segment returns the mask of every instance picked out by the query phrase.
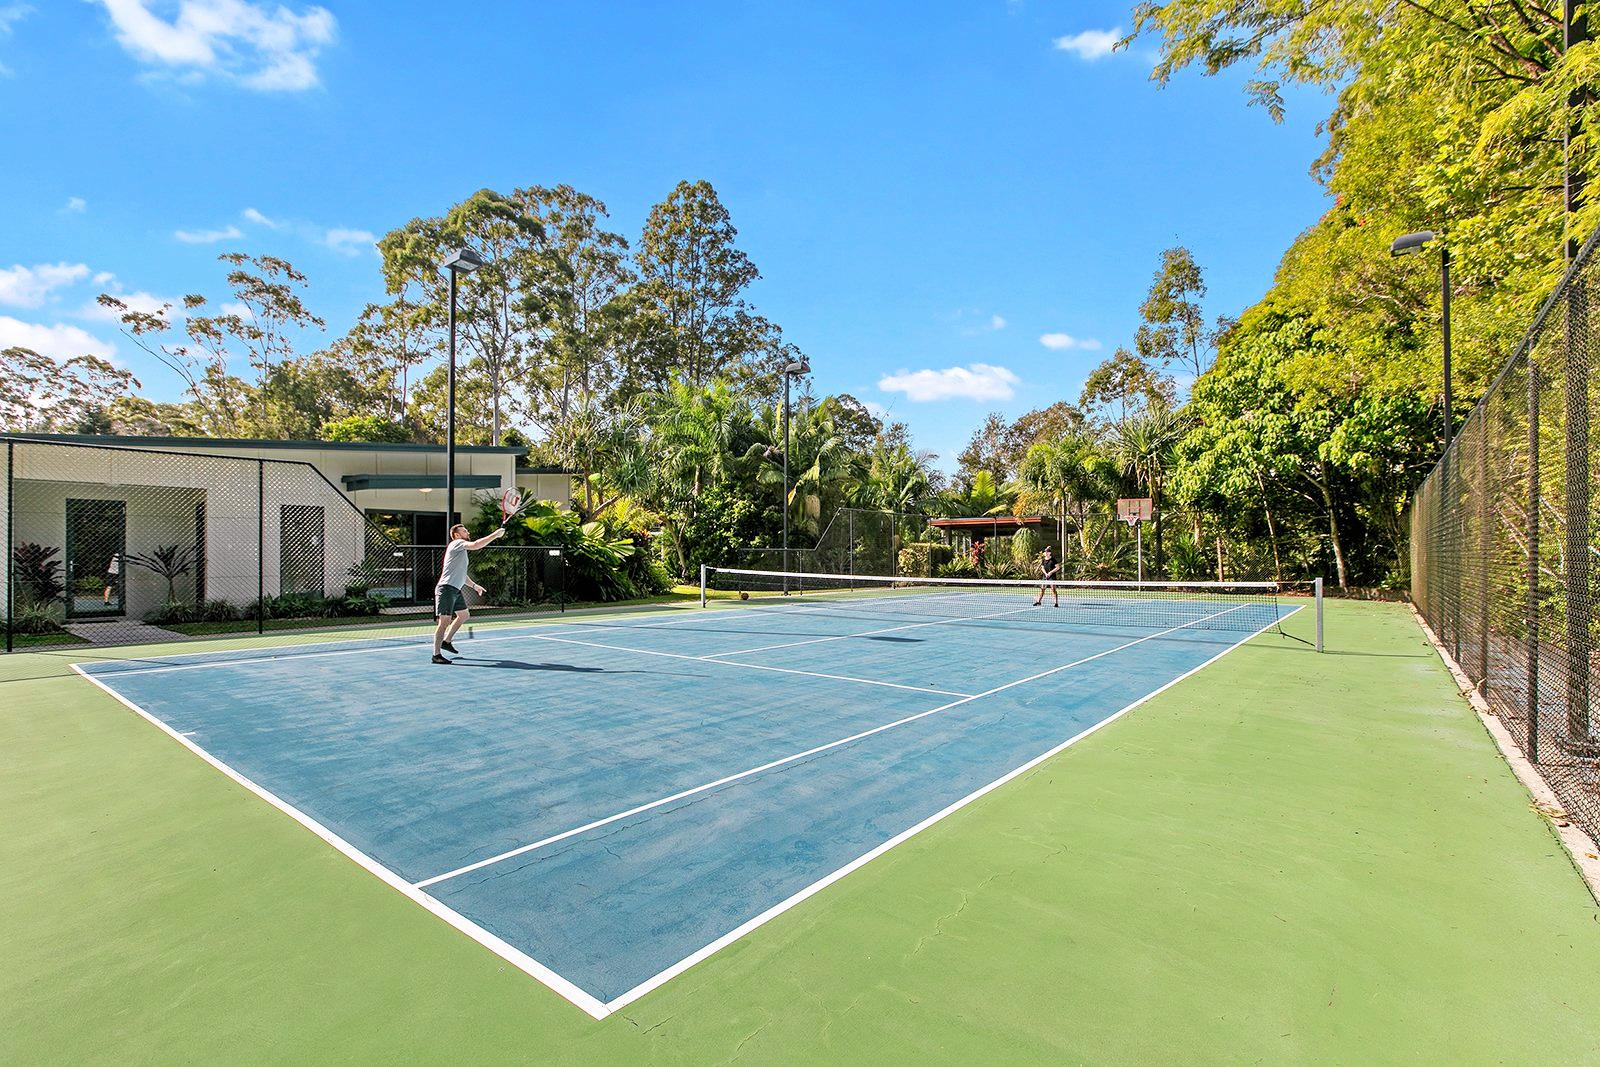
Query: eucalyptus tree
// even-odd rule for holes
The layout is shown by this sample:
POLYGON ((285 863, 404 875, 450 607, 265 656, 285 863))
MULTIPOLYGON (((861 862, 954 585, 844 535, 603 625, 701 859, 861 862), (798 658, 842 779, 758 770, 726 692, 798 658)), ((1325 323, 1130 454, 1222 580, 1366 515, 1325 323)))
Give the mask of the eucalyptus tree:
POLYGON ((0 350, 0 431, 63 431, 91 415, 103 416, 106 409, 129 390, 140 386, 132 374, 102 358, 89 354, 58 360, 24 347, 10 347, 0 350))
POLYGON ((194 292, 183 297, 176 308, 171 301, 154 310, 138 309, 113 294, 99 294, 96 302, 115 316, 125 337, 181 378, 202 432, 222 436, 276 436, 280 428, 270 423, 268 396, 272 369, 297 359, 296 342, 302 332, 322 329, 325 324, 304 302, 307 277, 282 258, 229 253, 217 257, 232 268, 225 275, 231 296, 213 313, 207 298, 194 292), (254 375, 254 382, 241 376, 241 371, 254 375))
POLYGON ((1202 270, 1186 247, 1178 246, 1165 250, 1147 295, 1139 309, 1143 322, 1136 333, 1136 348, 1145 361, 1170 366, 1175 364, 1188 370, 1192 378, 1198 378, 1210 363, 1216 335, 1206 322, 1201 303, 1207 292, 1202 270))
POLYGON ((438 266, 451 251, 466 245, 481 253, 487 264, 458 280, 458 328, 469 350, 473 372, 484 376, 489 402, 488 442, 499 444, 507 417, 525 411, 528 380, 536 370, 546 336, 551 270, 544 244, 544 227, 523 202, 484 188, 448 210, 442 217, 414 219, 378 241, 386 284, 392 294, 411 292, 418 307, 426 306, 426 321, 436 329, 442 326, 448 313, 448 281, 438 266))
POLYGON ((565 184, 553 187, 535 186, 514 190, 510 198, 545 228, 542 259, 547 275, 539 289, 543 303, 542 321, 546 332, 540 364, 529 377, 535 419, 552 435, 571 419, 589 416, 608 402, 620 378, 629 302, 623 299, 636 279, 628 263, 628 242, 622 236, 603 227, 608 214, 605 203, 565 184))
POLYGON ((662 392, 675 377, 699 388, 721 378, 741 388, 753 379, 776 381, 778 367, 789 356, 776 326, 754 312, 744 297, 745 289, 760 277, 758 269, 736 244, 737 234, 729 213, 708 181, 681 181, 666 199, 652 208, 634 255, 639 278, 632 300, 637 343, 629 347, 627 372, 634 390, 662 392))

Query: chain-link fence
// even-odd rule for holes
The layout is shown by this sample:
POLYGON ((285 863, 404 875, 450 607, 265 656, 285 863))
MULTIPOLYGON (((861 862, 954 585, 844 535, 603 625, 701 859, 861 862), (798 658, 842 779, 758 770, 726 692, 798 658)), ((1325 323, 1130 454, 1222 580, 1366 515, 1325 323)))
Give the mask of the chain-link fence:
MULTIPOLYGON (((443 545, 402 544, 391 538, 310 463, 107 445, 2 438, 0 449, 0 533, 6 550, 0 560, 6 651, 52 645, 117 644, 210 633, 251 631, 429 615, 443 545)), ((487 589, 478 606, 515 610, 566 604, 565 570, 559 549, 495 546, 474 555, 473 575, 487 589)))
POLYGON ((1591 237, 1519 346, 1418 492, 1412 508, 1412 598, 1446 649, 1558 795, 1570 816, 1593 836, 1600 836, 1600 739, 1590 705, 1595 684, 1595 466, 1590 456, 1590 421, 1596 398, 1592 352, 1595 335, 1590 293, 1600 278, 1594 251, 1598 235, 1591 237))

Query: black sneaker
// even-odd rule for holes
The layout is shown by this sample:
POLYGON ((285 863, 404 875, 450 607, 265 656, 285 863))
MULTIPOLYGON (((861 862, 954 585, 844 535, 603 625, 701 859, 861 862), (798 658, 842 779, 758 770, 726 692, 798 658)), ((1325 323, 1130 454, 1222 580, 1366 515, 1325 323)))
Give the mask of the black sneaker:
POLYGON ((441 654, 434 654, 431 659, 431 662, 435 664, 443 664, 447 665, 453 662, 441 654))
POLYGON ((460 655, 459 650, 449 641, 444 641, 442 644, 442 649, 456 655, 460 655))

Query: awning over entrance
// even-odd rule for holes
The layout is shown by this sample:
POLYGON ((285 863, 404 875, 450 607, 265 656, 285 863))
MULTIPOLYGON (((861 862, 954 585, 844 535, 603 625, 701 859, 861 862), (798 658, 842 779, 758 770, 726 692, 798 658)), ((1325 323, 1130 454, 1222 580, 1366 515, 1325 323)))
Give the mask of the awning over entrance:
MULTIPOLYGON (((445 489, 446 479, 444 474, 353 474, 340 476, 346 490, 351 492, 376 489, 445 489)), ((480 475, 458 474, 456 478, 457 490, 491 489, 500 487, 501 479, 496 475, 480 475)))

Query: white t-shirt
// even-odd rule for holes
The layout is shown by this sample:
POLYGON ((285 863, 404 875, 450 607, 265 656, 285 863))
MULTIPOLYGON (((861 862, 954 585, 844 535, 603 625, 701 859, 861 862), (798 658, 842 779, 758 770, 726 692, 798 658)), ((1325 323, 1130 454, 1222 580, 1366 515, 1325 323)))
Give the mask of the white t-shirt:
POLYGON ((436 588, 448 585, 460 589, 464 589, 467 581, 468 563, 468 542, 464 540, 452 540, 446 547, 440 576, 436 588))

